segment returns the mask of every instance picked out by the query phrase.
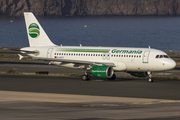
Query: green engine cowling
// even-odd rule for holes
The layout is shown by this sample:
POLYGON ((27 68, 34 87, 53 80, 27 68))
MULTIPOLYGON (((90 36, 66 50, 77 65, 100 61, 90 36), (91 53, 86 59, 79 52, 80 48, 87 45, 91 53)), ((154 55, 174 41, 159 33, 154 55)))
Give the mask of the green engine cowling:
POLYGON ((133 76, 138 77, 147 77, 148 76, 147 72, 127 72, 129 73, 133 76))
POLYGON ((106 66, 93 66, 91 70, 92 77, 93 76, 101 78, 111 78, 113 75, 114 71, 112 67, 106 66))

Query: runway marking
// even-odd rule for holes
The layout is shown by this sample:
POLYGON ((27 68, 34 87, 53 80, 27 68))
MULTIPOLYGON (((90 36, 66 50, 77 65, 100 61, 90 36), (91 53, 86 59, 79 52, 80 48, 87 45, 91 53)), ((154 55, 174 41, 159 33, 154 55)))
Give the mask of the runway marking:
POLYGON ((66 103, 80 103, 95 102, 100 103, 104 102, 109 103, 115 103, 113 102, 120 103, 137 104, 150 104, 167 103, 175 103, 180 102, 180 100, 173 100, 155 99, 138 98, 120 97, 116 97, 98 96, 82 95, 64 94, 60 94, 42 93, 24 92, 5 91, 4 91, 0 91, 0 102, 15 101, 26 101, 43 102, 49 102, 66 103))

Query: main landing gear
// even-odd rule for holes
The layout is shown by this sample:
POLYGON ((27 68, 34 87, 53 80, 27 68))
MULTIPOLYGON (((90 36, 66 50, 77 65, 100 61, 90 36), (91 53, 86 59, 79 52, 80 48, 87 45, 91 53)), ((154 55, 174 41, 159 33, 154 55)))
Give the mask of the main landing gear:
POLYGON ((84 82, 85 81, 91 80, 91 76, 92 75, 88 74, 87 70, 87 66, 85 65, 84 71, 84 75, 81 76, 81 78, 84 82))
POLYGON ((152 72, 148 71, 147 73, 149 77, 148 80, 150 82, 154 82, 154 80, 152 78, 152 72))

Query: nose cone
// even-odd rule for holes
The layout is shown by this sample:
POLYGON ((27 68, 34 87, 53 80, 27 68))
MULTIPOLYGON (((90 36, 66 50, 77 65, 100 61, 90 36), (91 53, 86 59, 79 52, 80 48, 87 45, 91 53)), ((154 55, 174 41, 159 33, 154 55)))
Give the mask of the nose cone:
POLYGON ((170 59, 167 64, 168 64, 168 69, 172 69, 176 67, 176 62, 172 59, 170 59))
POLYGON ((172 59, 169 65, 171 70, 172 69, 176 67, 176 62, 173 60, 172 59))

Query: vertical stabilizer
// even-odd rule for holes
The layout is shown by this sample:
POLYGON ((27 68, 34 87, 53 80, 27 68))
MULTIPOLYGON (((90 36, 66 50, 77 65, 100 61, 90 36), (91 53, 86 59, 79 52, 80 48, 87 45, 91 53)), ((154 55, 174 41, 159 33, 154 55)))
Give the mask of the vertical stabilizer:
POLYGON ((41 26, 37 20, 32 12, 24 12, 25 21, 26 25, 27 33, 29 41, 29 43, 30 47, 41 46, 56 46, 55 44, 51 42, 51 41, 41 26))

